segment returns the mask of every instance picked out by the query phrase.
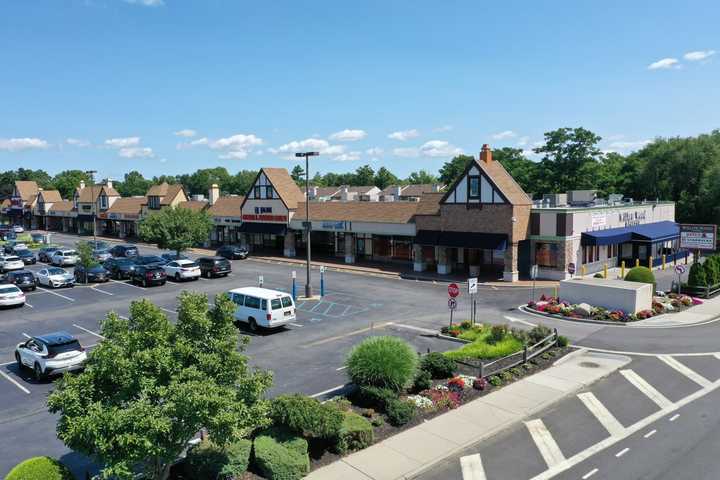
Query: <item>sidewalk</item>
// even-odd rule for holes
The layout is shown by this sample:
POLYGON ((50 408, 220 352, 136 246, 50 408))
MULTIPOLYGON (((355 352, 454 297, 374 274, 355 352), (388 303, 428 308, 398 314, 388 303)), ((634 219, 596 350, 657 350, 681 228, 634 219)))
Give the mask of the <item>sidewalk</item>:
POLYGON ((306 478, 312 480, 390 480, 409 479, 421 473, 440 461, 498 433, 508 427, 525 419, 567 396, 575 393, 626 365, 631 360, 624 356, 596 353, 579 350, 558 361, 553 367, 525 378, 374 445, 310 473, 306 478))

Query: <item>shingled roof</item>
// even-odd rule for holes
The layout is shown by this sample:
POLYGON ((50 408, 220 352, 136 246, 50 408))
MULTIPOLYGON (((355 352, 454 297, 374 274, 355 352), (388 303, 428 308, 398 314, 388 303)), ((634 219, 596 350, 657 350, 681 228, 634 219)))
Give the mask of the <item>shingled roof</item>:
POLYGON ((245 197, 243 196, 224 196, 219 198, 213 205, 208 208, 208 212, 211 216, 218 217, 241 217, 241 207, 245 197))
POLYGON ((135 197, 123 197, 116 200, 108 210, 108 213, 127 214, 140 214, 142 210, 142 206, 146 203, 146 197, 142 196, 135 197))
POLYGON ((58 190, 43 190, 38 193, 42 198, 45 203, 53 203, 62 201, 62 198, 58 190))
MULTIPOLYGON (((412 202, 381 202, 350 201, 346 202, 309 202, 311 220, 348 221, 380 223, 409 223, 415 214, 418 203, 412 202)), ((293 220, 305 220, 305 202, 300 202, 293 220)))
POLYGON ((74 205, 72 201, 68 200, 63 200, 58 202, 53 203, 52 207, 49 210, 50 213, 55 212, 69 212, 74 209, 74 205))
POLYGON ((104 184, 97 184, 93 186, 86 186, 82 188, 77 187, 76 192, 78 196, 78 203, 94 203, 100 195, 104 193, 107 197, 120 197, 120 194, 115 189, 104 184))
POLYGON ((268 179, 288 209, 293 209, 297 208, 298 203, 305 201, 305 196, 285 168, 266 168, 261 169, 268 179))
POLYGON ((39 190, 37 183, 34 181, 23 181, 19 180, 15 182, 15 186, 18 194, 24 202, 31 202, 37 194, 39 190))
POLYGON ((195 212, 201 211, 208 207, 209 204, 207 200, 189 200, 187 201, 181 202, 176 206, 179 208, 184 208, 189 209, 195 212))
POLYGON ((164 183, 158 185, 154 185, 150 187, 146 194, 147 197, 154 196, 160 197, 160 205, 169 205, 179 192, 183 190, 182 185, 178 184, 169 184, 166 182, 162 182, 164 183))
POLYGON ((444 194, 445 193, 439 192, 435 193, 424 193, 420 198, 419 202, 416 203, 417 207, 416 211, 416 215, 439 215, 440 211, 440 206, 439 204, 444 194))

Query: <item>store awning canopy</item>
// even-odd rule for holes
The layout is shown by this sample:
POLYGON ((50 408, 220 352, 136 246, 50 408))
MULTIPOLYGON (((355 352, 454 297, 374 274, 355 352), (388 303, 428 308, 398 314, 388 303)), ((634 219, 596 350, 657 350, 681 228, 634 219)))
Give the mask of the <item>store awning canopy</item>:
POLYGON ((502 234, 471 232, 453 232, 445 231, 440 234, 438 241, 438 245, 448 247, 469 248, 495 250, 502 250, 506 248, 507 244, 507 234, 502 234))
POLYGON ((653 223, 622 227, 589 232, 583 232, 581 235, 581 245, 588 246, 617 244, 634 241, 658 242, 673 239, 679 237, 679 227, 675 222, 669 221, 662 221, 653 223))
POLYGON ((427 246, 434 246, 438 244, 438 240, 442 232, 434 230, 419 230, 414 238, 413 243, 420 245, 427 246))
POLYGON ((244 222, 239 227, 238 231, 243 233, 264 234, 285 235, 287 231, 287 226, 283 224, 268 223, 244 222))

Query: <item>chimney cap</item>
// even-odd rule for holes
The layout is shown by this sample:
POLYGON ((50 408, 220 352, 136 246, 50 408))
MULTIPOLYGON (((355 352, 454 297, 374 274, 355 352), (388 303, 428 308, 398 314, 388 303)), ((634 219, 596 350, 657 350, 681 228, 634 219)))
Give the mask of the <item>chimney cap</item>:
POLYGON ((218 184, 214 183, 211 185, 211 188, 219 188, 218 184))
POLYGON ((489 145, 490 144, 483 144, 482 149, 480 155, 480 160, 486 163, 490 163, 493 161, 492 156, 492 150, 489 145))

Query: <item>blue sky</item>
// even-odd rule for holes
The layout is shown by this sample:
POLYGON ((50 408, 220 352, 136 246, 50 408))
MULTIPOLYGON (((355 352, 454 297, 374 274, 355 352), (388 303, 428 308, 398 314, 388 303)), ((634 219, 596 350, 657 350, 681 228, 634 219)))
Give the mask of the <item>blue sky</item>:
POLYGON ((403 176, 418 168, 434 171, 458 151, 476 155, 483 143, 531 149, 545 131, 564 126, 584 126, 604 137, 602 148, 626 153, 657 136, 694 135, 720 127, 720 35, 717 28, 720 1, 648 1, 464 1, 386 0, 350 2, 331 1, 153 0, 6 0, 0 3, 0 37, 2 74, 0 78, 0 169, 43 168, 52 173, 68 168, 93 169, 114 179, 135 168, 147 176, 188 172, 221 164, 233 172, 245 168, 294 165, 293 152, 302 148, 322 151, 311 171, 348 171, 368 162, 376 169, 383 165, 403 176))

